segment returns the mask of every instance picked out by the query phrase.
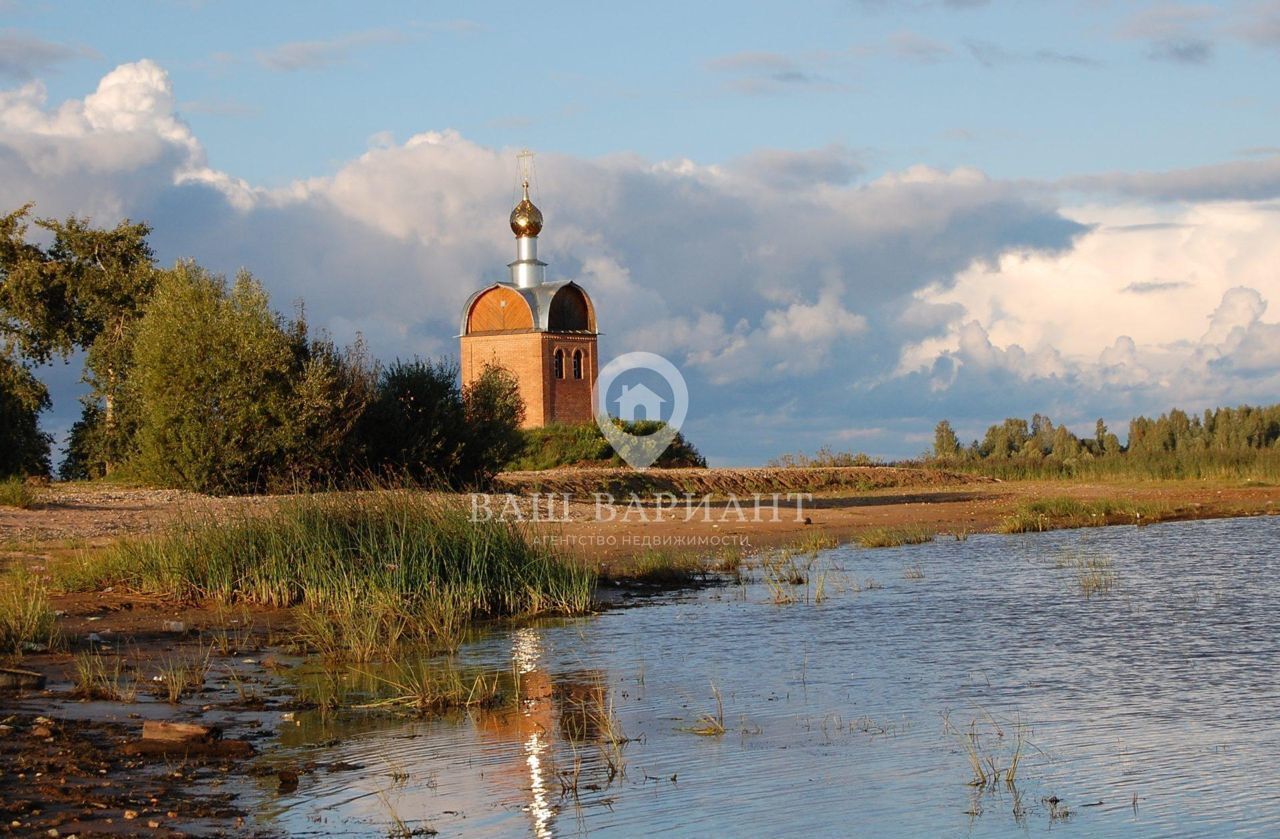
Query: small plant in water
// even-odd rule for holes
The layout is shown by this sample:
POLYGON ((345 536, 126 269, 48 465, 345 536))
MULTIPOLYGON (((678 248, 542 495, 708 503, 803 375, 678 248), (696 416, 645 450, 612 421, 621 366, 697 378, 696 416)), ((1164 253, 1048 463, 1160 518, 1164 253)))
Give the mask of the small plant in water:
POLYGON ((703 714, 694 725, 685 730, 701 736, 719 736, 725 734, 723 702, 721 694, 718 688, 713 683, 711 687, 716 703, 716 711, 712 714, 703 714))
POLYGON ((96 653, 80 653, 74 658, 74 694, 79 698, 91 700, 104 700, 125 703, 133 703, 136 699, 138 681, 136 675, 131 679, 125 679, 125 664, 121 657, 113 656, 108 659, 96 653))

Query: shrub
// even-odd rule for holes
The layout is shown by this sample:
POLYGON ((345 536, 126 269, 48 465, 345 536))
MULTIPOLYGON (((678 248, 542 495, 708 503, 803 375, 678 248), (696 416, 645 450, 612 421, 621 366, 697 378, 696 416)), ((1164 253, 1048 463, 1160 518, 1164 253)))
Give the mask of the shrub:
POLYGON ((5 506, 28 509, 35 505, 37 499, 33 490, 29 487, 24 479, 17 476, 0 480, 0 506, 5 506))

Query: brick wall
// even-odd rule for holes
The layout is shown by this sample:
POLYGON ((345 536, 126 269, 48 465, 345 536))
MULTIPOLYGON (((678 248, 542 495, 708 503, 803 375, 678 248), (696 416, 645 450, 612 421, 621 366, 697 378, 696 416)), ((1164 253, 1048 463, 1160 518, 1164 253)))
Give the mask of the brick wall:
POLYGON ((520 384, 520 393, 525 405, 524 427, 538 427, 551 423, 584 423, 593 421, 591 390, 598 373, 597 338, 589 335, 529 332, 480 335, 468 335, 461 338, 461 374, 464 387, 476 379, 488 365, 495 364, 512 372, 520 384), (564 378, 554 376, 554 354, 557 348, 564 352, 564 378), (573 378, 573 354, 575 350, 583 351, 582 379, 573 378))

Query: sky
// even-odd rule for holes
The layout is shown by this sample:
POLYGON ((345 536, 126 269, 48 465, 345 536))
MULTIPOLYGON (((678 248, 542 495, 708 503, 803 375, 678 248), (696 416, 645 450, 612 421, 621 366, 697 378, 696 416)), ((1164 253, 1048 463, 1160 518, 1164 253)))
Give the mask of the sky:
MULTIPOLYGON (((936 421, 948 417, 966 441, 1005 417, 1044 413, 1086 435, 1100 416, 1122 435, 1132 415, 1280 399, 1280 0, 1193 4, 1118 0, 847 0, 843 2, 590 4, 125 2, 101 4, 0 0, 0 212, 35 201, 37 215, 148 220, 161 261, 191 258, 222 274, 249 268, 286 313, 303 298, 310 323, 347 342, 362 334, 378 358, 456 355, 459 309, 472 290, 503 277, 514 250, 505 216, 518 195, 516 152, 535 150, 534 198, 547 217, 539 248, 551 278, 580 281, 597 304, 603 360, 638 349, 668 356, 690 381, 688 436, 715 465, 750 464, 823 445, 898 459, 928 448, 936 421)), ((76 365, 41 371, 55 393, 45 426, 62 435, 78 414, 76 365)))

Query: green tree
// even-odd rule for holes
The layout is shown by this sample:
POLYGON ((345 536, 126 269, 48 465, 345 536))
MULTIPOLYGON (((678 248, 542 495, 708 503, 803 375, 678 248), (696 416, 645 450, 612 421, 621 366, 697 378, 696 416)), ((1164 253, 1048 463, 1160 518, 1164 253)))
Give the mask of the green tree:
POLYGON ((934 457, 941 459, 954 459, 959 457, 961 453, 961 444, 949 421, 944 419, 935 426, 934 457))
POLYGON ((46 249, 27 241, 31 204, 0 218, 0 332, 9 344, 32 363, 44 363, 57 356, 65 360, 78 350, 85 351, 85 380, 93 390, 86 406, 101 404, 97 444, 104 447, 100 457, 109 465, 124 456, 134 425, 122 416, 134 328, 155 287, 158 275, 147 239, 150 227, 125 220, 112 229, 93 228, 88 219, 71 216, 64 221, 37 218, 33 223, 51 235, 52 242, 46 249))
POLYGON ((165 274, 136 330, 131 381, 139 409, 136 454, 131 462, 141 478, 158 484, 201 491, 244 492, 262 488, 288 449, 288 428, 293 410, 291 374, 296 362, 290 338, 271 309, 264 289, 249 275, 243 272, 229 289, 225 281, 190 263, 181 263, 165 274))
POLYGON ((6 355, 0 353, 0 477, 19 475, 44 475, 49 473, 50 437, 39 430, 38 415, 49 403, 47 390, 29 371, 6 355))
POLYGON ((296 486, 338 485, 348 483, 359 468, 361 455, 355 431, 364 413, 375 398, 379 374, 362 339, 341 350, 326 336, 311 338, 302 312, 288 329, 294 360, 291 375, 290 408, 285 425, 281 468, 275 478, 296 486))

